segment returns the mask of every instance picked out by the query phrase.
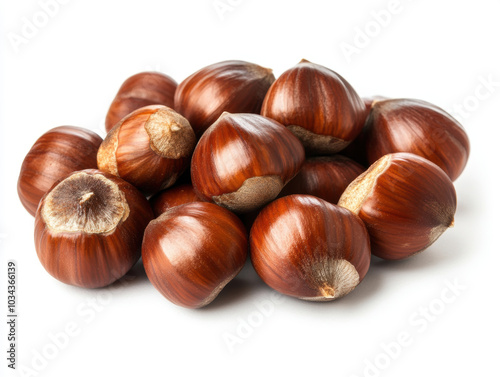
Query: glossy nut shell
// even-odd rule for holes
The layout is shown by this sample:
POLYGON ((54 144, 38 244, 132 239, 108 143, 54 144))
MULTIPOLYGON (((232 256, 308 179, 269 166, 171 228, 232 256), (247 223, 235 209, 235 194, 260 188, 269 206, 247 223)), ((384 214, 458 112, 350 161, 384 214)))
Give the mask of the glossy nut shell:
POLYGON ((41 136, 32 147, 26 156, 22 164, 17 187, 19 197, 23 205, 30 214, 34 216, 41 198, 58 180, 77 170, 97 168, 97 152, 102 141, 102 137, 91 131, 80 127, 70 126, 61 126, 50 130, 41 136))
POLYGON ((396 153, 387 155, 378 160, 364 173, 351 183, 339 200, 339 205, 349 209, 364 221, 370 235, 373 254, 385 259, 402 259, 424 250, 437 240, 445 230, 453 225, 457 202, 455 190, 452 182, 443 170, 433 163, 419 156, 408 153, 396 153))
POLYGON ((145 232, 142 250, 143 263, 148 277, 155 288, 170 301, 178 305, 190 308, 200 308, 211 303, 227 283, 234 278, 243 267, 247 257, 247 235, 243 225, 236 215, 225 209, 211 203, 200 202, 181 205, 171 209, 150 223, 145 232))
POLYGON ((370 245, 368 233, 362 221, 349 211, 318 198, 307 195, 291 195, 279 199, 271 203, 262 210, 253 224, 250 235, 250 243, 251 259, 256 271, 266 284, 281 293, 301 299, 315 301, 330 301, 341 297, 352 291, 364 278, 370 265, 370 245))
POLYGON ((40 261, 45 269, 55 278, 67 284, 88 288, 104 287, 123 277, 139 259, 143 232, 153 215, 152 211, 146 199, 135 187, 115 176, 95 170, 86 170, 73 173, 53 187, 42 199, 35 217, 35 247, 40 261))

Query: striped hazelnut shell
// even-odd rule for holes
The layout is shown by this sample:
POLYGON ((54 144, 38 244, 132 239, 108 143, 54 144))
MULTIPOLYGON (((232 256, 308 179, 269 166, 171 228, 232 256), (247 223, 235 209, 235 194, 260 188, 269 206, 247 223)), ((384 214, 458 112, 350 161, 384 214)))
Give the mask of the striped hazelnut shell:
POLYGON ((79 170, 97 168, 97 152, 102 141, 101 137, 92 131, 80 127, 70 126, 62 126, 51 129, 41 136, 33 145, 23 161, 20 172, 17 186, 18 194, 22 204, 30 214, 34 216, 40 201, 43 196, 55 183, 72 172, 79 170))
POLYGON ((137 187, 146 195, 151 195, 173 185, 189 164, 190 158, 196 142, 194 133, 188 121, 173 110, 165 106, 159 105, 152 105, 135 110, 119 122, 107 135, 98 151, 97 159, 99 169, 122 178, 137 187))
POLYGON ((162 295, 175 304, 189 308, 199 308, 207 305, 214 300, 227 283, 233 279, 243 267, 247 258, 247 234, 243 225, 236 215, 227 210, 212 203, 194 202, 172 208, 150 223, 146 229, 142 249, 142 259, 147 276, 153 285, 162 295))
POLYGON ((42 199, 35 217, 35 247, 41 264, 53 277, 66 284, 88 288, 104 287, 123 277, 139 259, 143 232, 153 215, 147 199, 132 185, 113 175, 96 170, 83 170, 71 174, 56 184, 42 199))
POLYGON ((293 194, 306 194, 316 196, 336 205, 340 197, 349 184, 357 177, 365 171, 364 167, 352 160, 342 155, 332 155, 334 156, 313 157, 307 158, 299 172, 283 189, 279 195, 280 197, 293 194))
POLYGON ((340 153, 343 155, 348 157, 357 162, 366 168, 369 167, 370 163, 368 163, 367 150, 366 140, 367 126, 367 121, 370 114, 372 108, 374 104, 378 101, 388 99, 385 97, 381 96, 377 96, 365 97, 362 98, 365 106, 365 113, 364 117, 365 121, 364 125, 361 131, 355 139, 344 149, 340 153))
POLYGON ((177 206, 193 202, 197 202, 202 201, 195 192, 193 186, 190 184, 180 184, 157 193, 149 199, 151 206, 156 217, 160 216, 163 213, 177 206))
POLYGON ((365 121, 365 105, 354 89, 345 79, 335 72, 323 66, 302 60, 299 64, 283 73, 273 84, 266 95, 262 107, 261 114, 276 120, 291 130, 303 143, 308 154, 322 155, 336 153, 345 148, 360 133, 365 121))
POLYGON ((173 108, 175 91, 178 83, 169 76, 158 72, 141 72, 130 77, 124 81, 111 104, 105 119, 105 128, 108 133, 120 120, 133 111, 141 107, 158 104, 173 108))
POLYGON ((339 205, 348 209, 359 216, 365 223, 370 235, 373 254, 384 259, 396 260, 405 258, 424 250, 436 241, 444 231, 453 225, 457 204, 456 193, 452 182, 443 170, 428 160, 414 154, 406 153, 394 153, 385 156, 378 160, 365 172, 349 185, 339 201, 339 205))
POLYGON ((345 209, 313 196, 305 195, 291 195, 273 201, 260 212, 252 226, 250 234, 250 251, 252 263, 257 273, 267 285, 283 294, 310 301, 330 301, 344 296, 353 290, 364 278, 369 268, 371 258, 369 236, 364 224, 359 217, 345 209))
POLYGON ((465 131, 458 121, 439 107, 424 101, 412 99, 389 99, 375 102, 367 122, 367 129, 365 137, 365 142, 369 164, 390 153, 403 152, 413 153, 432 161, 446 172, 452 181, 456 180, 465 168, 470 152, 470 145, 468 137, 465 131))
POLYGON ((181 82, 176 91, 174 108, 189 120, 197 136, 200 137, 207 128, 216 121, 223 112, 238 113, 260 113, 262 102, 270 86, 274 82, 275 78, 271 70, 249 62, 233 60, 216 63, 205 67, 194 73, 181 82))
POLYGON ((203 135, 196 146, 191 163, 191 176, 194 189, 198 196, 203 200, 213 202, 233 211, 242 213, 249 212, 262 206, 276 197, 283 187, 287 183, 297 174, 304 160, 304 150, 299 140, 288 130, 284 126, 273 120, 256 114, 234 114, 224 113, 203 135))

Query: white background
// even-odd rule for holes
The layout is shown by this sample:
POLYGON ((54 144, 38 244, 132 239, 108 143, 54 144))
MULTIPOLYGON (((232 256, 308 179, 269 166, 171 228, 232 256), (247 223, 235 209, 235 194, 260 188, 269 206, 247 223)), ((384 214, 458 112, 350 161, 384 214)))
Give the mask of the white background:
POLYGON ((67 1, 46 17, 40 1, 0 1, 0 96, 1 203, 0 211, 1 281, 1 314, 6 312, 5 284, 7 259, 18 263, 18 367, 30 368, 32 373, 11 373, 6 367, 6 326, 1 324, 1 375, 72 376, 138 375, 281 376, 286 375, 357 376, 441 376, 492 375, 498 372, 499 305, 498 180, 500 73, 500 5, 498 1, 463 1, 401 0, 394 9, 390 1, 271 1, 258 0, 150 1, 67 1), (459 204, 454 227, 425 252, 406 261, 388 263, 375 259, 365 280, 353 293, 334 303, 311 303, 274 295, 248 266, 207 309, 190 310, 177 307, 164 299, 150 284, 139 265, 125 282, 102 290, 85 290, 63 285, 47 274, 38 261, 33 243, 33 218, 21 207, 15 187, 22 160, 35 140, 48 129, 65 124, 84 126, 103 134, 103 122, 108 107, 123 79, 143 70, 161 70, 179 81, 201 67, 225 59, 243 59, 273 68, 276 77, 303 58, 330 67, 345 77, 361 95, 420 98, 434 103, 459 116, 471 138, 472 152, 467 169, 456 183, 459 204), (23 38, 23 27, 27 21, 39 23, 38 30, 16 47, 11 41, 16 35, 23 38), (402 331, 411 340, 399 349, 393 345, 402 331), (341 49, 348 44, 359 50, 348 57, 341 49), (418 313, 425 308, 431 312, 432 321, 418 313), (457 292, 446 291, 449 284, 458 284, 457 292), (69 328, 71 337, 60 335, 69 328), (465 108, 461 117, 456 106, 465 108), (371 34, 363 40, 360 32, 371 34), (383 349, 392 343, 392 352, 383 349), (446 304, 440 297, 446 292, 446 304))

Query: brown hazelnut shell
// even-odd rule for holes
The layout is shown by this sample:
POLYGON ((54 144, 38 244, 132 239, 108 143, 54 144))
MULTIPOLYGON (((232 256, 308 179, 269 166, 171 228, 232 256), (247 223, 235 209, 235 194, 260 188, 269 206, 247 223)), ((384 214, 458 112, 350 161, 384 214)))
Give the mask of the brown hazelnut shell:
POLYGON ((276 197, 286 183, 290 181, 298 172, 304 160, 304 150, 299 140, 288 130, 284 126, 273 120, 256 114, 234 114, 224 113, 203 135, 196 146, 191 163, 191 176, 194 189, 198 196, 205 201, 210 201, 236 212, 249 212, 262 206, 276 197))
POLYGON ((306 159, 299 172, 283 189, 279 195, 280 197, 295 194, 306 194, 315 196, 325 200, 336 205, 344 191, 351 182, 365 170, 363 166, 352 160, 342 155, 332 155, 334 156, 314 157, 306 159))
POLYGON ((348 209, 359 216, 365 223, 370 235, 373 254, 384 259, 396 260, 406 258, 427 248, 439 238, 444 231, 453 225, 457 202, 455 190, 452 182, 443 170, 428 160, 414 154, 406 153, 394 153, 385 156, 378 160, 365 172, 349 185, 339 201, 339 205, 348 209))
POLYGON ((178 178, 188 166, 196 141, 194 133, 188 121, 170 108, 160 105, 152 105, 135 110, 119 122, 107 135, 98 151, 97 159, 99 169, 118 176, 134 185, 146 195, 151 195, 174 184, 178 178))
POLYGON ((83 170, 72 174, 54 185, 52 189, 42 198, 35 217, 35 247, 40 261, 49 274, 63 283, 88 288, 104 287, 123 277, 139 259, 143 232, 153 215, 147 199, 132 185, 117 177, 97 170, 83 170))
POLYGON ((181 184, 159 192, 150 198, 149 201, 156 217, 160 216, 163 213, 177 206, 193 202, 198 202, 202 201, 197 195, 192 185, 190 184, 181 184))
POLYGON ((22 204, 30 214, 34 216, 41 198, 60 179, 77 170, 97 168, 97 152, 102 141, 101 137, 92 131, 80 127, 70 126, 62 126, 51 129, 41 136, 33 145, 23 161, 20 172, 17 186, 18 194, 22 204))
POLYGON ((108 133, 120 120, 133 111, 141 107, 158 104, 173 108, 175 91, 178 83, 169 76, 158 72, 142 72, 129 77, 121 86, 111 104, 105 119, 105 128, 108 133))
POLYGON ((345 148, 361 132, 365 119, 365 107, 361 99, 353 88, 345 79, 335 72, 321 65, 302 60, 299 64, 283 73, 273 84, 266 95, 262 107, 261 114, 276 120, 291 130, 303 143, 308 154, 322 155, 336 153, 345 148))
POLYGON ((270 86, 274 82, 275 78, 271 70, 249 62, 233 60, 216 63, 205 67, 194 73, 181 82, 176 90, 174 108, 189 120, 197 136, 200 137, 205 130, 218 119, 223 112, 238 113, 260 113, 262 102, 270 86))
POLYGON ((344 149, 340 153, 343 155, 348 157, 362 165, 363 167, 367 168, 371 165, 368 161, 367 152, 366 138, 367 128, 367 121, 370 114, 372 108, 374 104, 378 101, 387 99, 386 97, 380 96, 373 96, 369 97, 363 97, 362 99, 365 106, 365 113, 364 117, 365 121, 364 125, 361 131, 357 137, 344 149))
POLYGON ((386 154, 400 152, 414 153, 431 161, 443 169, 448 175, 452 181, 456 180, 465 168, 470 151, 470 145, 468 137, 465 131, 458 121, 439 107, 424 101, 412 99, 389 99, 375 102, 368 118, 365 144, 369 163, 373 163, 386 154))
POLYGON ((228 282, 233 279, 244 266, 247 256, 247 236, 245 228, 236 215, 227 210, 212 203, 197 202, 186 204, 172 208, 150 223, 146 229, 142 249, 142 257, 147 276, 153 285, 162 295, 175 304, 189 308, 198 308, 208 305, 219 293, 228 282))
POLYGON ((347 210, 318 198, 308 195, 291 195, 273 201, 261 211, 253 224, 250 234, 250 253, 253 266, 263 281, 278 292, 301 299, 315 301, 330 301, 346 295, 360 283, 368 271, 371 257, 369 235, 361 219, 347 210))

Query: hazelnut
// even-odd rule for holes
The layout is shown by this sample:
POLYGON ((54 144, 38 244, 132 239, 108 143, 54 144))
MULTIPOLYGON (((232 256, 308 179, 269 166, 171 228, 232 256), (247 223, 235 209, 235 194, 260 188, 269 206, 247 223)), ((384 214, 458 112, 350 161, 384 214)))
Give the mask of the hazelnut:
POLYGON ((175 304, 190 308, 199 308, 207 305, 214 300, 227 283, 233 279, 244 266, 247 256, 247 235, 243 225, 236 215, 223 208, 211 203, 198 202, 186 204, 172 208, 150 223, 146 229, 142 249, 142 257, 147 276, 153 285, 162 295, 175 304))
POLYGON ((336 153, 345 148, 360 133, 365 121, 365 106, 363 102, 349 83, 337 73, 323 66, 302 60, 299 64, 283 73, 273 84, 267 93, 262 106, 261 114, 276 120, 284 125, 294 133, 303 143, 307 153, 319 155, 336 153))
POLYGON ((333 156, 319 157, 314 157, 306 159, 302 167, 298 173, 283 189, 279 195, 279 197, 294 194, 307 194, 316 196, 336 205, 341 195, 350 183, 365 170, 361 165, 350 159, 344 156, 338 155, 333 156))
POLYGON ((35 246, 40 261, 45 269, 55 278, 66 284, 89 288, 104 287, 123 277, 139 259, 143 231, 154 215, 146 199, 135 187, 115 176, 95 170, 84 170, 73 173, 58 183, 42 198, 35 217, 35 246))
POLYGON ((130 77, 122 84, 111 105, 106 116, 105 123, 106 131, 109 132, 120 120, 133 111, 142 107, 152 105, 162 105, 173 108, 174 104, 174 96, 177 84, 172 78, 164 74, 157 72, 142 72, 130 77))
POLYGON ((262 206, 276 197, 282 189, 284 185, 296 175, 304 160, 304 150, 299 140, 288 130, 284 126, 273 120, 256 114, 234 114, 224 113, 219 118, 202 136, 197 145, 193 154, 191 165, 191 174, 194 190, 203 201, 210 201, 236 212, 249 212, 262 206))
POLYGON ((370 265, 370 245, 368 233, 361 219, 349 211, 318 198, 307 195, 291 195, 275 200, 264 208, 257 217, 250 231, 250 249, 251 259, 256 271, 263 281, 278 292, 305 300, 318 301, 330 301, 341 297, 352 291, 364 278, 370 265))
POLYGON ((153 196, 149 200, 156 218, 163 213, 174 207, 184 204, 193 202, 197 202, 202 201, 196 194, 192 185, 190 184, 182 184, 159 192, 153 196))
POLYGON ((173 185, 189 164, 190 158, 196 142, 194 133, 188 121, 183 117, 168 107, 160 105, 152 105, 135 110, 115 125, 107 135, 98 151, 97 160, 99 169, 122 178, 137 187, 146 195, 150 195, 173 185))
POLYGON ((399 152, 407 152, 419 155, 433 162, 444 170, 452 181, 456 180, 463 170, 467 162, 470 150, 469 140, 467 134, 458 121, 439 107, 423 101, 412 99, 389 99, 376 101, 373 106, 367 121, 366 139, 365 143, 369 163, 373 163, 384 155, 399 152))
POLYGON ((370 97, 366 97, 362 98, 365 106, 365 116, 364 114, 365 123, 361 131, 357 137, 344 149, 340 153, 343 155, 348 157, 357 162, 361 165, 366 168, 370 165, 367 155, 366 151, 367 147, 366 142, 367 124, 366 120, 368 119, 369 115, 374 104, 378 101, 387 99, 386 97, 380 96, 374 96, 370 97))
POLYGON ((174 108, 188 119, 198 137, 224 112, 237 113, 260 113, 262 102, 267 91, 275 79, 271 70, 249 62, 232 60, 221 62, 207 66, 194 73, 180 83, 176 91, 174 108))
POLYGON ((350 184, 339 200, 339 205, 348 209, 359 216, 366 224, 370 237, 373 254, 384 259, 402 259, 424 250, 438 239, 444 231, 453 225, 457 202, 453 184, 444 171, 435 164, 417 155, 408 153, 395 153, 386 155, 378 160, 366 171, 350 184))
POLYGON ((57 181, 75 171, 89 168, 97 168, 97 152, 103 138, 93 132, 80 127, 68 126, 62 126, 51 129, 40 137, 34 144, 26 156, 22 164, 17 185, 18 194, 22 204, 30 214, 34 216, 41 198, 57 181))

